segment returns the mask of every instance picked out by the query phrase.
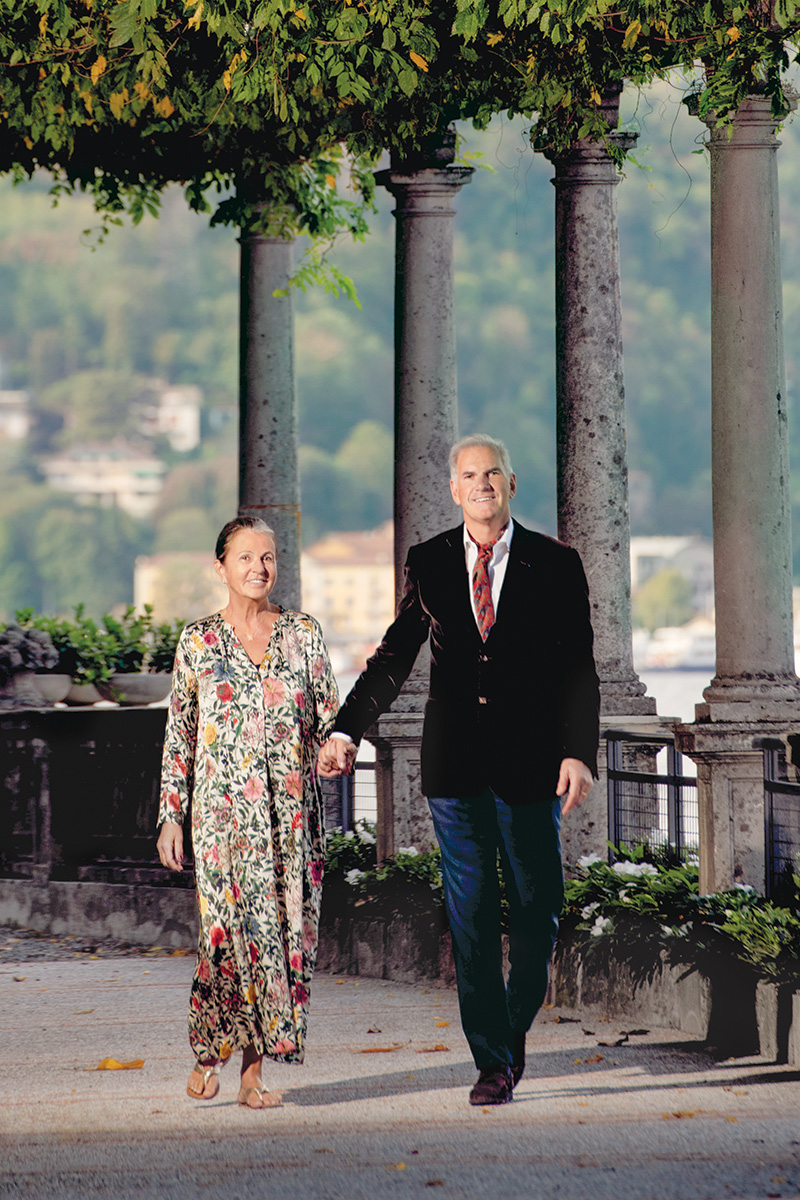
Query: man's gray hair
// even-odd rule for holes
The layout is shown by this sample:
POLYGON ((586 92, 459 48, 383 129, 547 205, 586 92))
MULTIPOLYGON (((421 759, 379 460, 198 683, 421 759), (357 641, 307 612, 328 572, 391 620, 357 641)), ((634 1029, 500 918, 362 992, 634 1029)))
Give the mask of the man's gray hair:
POLYGON ((457 468, 458 458, 462 451, 474 447, 486 447, 495 452, 501 469, 505 477, 509 479, 513 472, 508 451, 503 442, 483 434, 472 434, 459 439, 452 447, 449 454, 449 462, 450 478, 454 481, 457 477, 457 468))

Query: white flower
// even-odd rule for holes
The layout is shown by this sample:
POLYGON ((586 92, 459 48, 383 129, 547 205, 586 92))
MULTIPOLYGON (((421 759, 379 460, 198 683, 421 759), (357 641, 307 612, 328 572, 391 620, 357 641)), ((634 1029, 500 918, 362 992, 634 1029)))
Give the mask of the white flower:
POLYGON ((666 937, 672 937, 674 932, 672 927, 667 925, 662 925, 661 930, 662 934, 666 937))
POLYGON ((748 894, 756 894, 756 889, 751 885, 744 884, 736 882, 732 885, 733 888, 744 892, 748 894))
POLYGON ((599 906, 599 901, 588 903, 581 911, 582 919, 588 919, 596 910, 599 906))
POLYGON ((595 863, 603 861, 601 855, 593 852, 587 855, 581 856, 577 861, 577 866, 587 870, 595 863))
POLYGON ((359 836, 362 843, 367 844, 373 844, 377 841, 375 837, 369 830, 362 828, 359 832, 359 836))
POLYGON ((349 840, 354 838, 354 831, 350 830, 347 830, 344 835, 345 839, 349 840))
POLYGON ((624 901, 628 898, 629 892, 627 888, 623 888, 619 894, 619 899, 624 901))
POLYGON ((611 919, 606 917, 598 916, 595 921, 589 933, 593 936, 601 936, 611 924, 611 919))
POLYGON ((418 856, 419 852, 415 846, 411 846, 409 847, 399 847, 397 853, 400 854, 404 854, 413 857, 418 856))
POLYGON ((346 873, 345 878, 347 883, 351 886, 355 886, 360 879, 364 877, 365 873, 359 869, 353 868, 346 873))
POLYGON ((652 865, 647 863, 636 863, 625 861, 619 861, 612 864, 612 870, 618 875, 638 877, 658 875, 658 869, 652 865))

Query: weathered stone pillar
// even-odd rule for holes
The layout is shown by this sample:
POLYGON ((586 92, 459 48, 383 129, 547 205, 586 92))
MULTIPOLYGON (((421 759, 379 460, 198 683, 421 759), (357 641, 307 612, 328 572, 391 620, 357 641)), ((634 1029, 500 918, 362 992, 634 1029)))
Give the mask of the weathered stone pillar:
POLYGON ((763 890, 765 875, 763 788, 760 741, 797 729, 800 721, 800 685, 794 670, 789 475, 782 331, 776 128, 769 97, 754 94, 744 101, 729 130, 710 120, 711 210, 712 461, 717 658, 715 675, 696 710, 696 723, 680 729, 682 747, 698 764, 701 829, 701 889, 710 891, 741 880, 763 890))
MULTIPOLYGON (((391 168, 378 174, 378 182, 388 188, 396 199, 395 302, 395 576, 399 596, 408 548, 458 523, 448 484, 448 451, 458 435, 456 363, 453 285, 453 224, 455 195, 473 174, 472 168, 454 166, 454 134, 428 156, 410 163, 393 162, 391 168)), ((428 657, 424 652, 392 710, 381 717, 368 735, 376 748, 378 791, 378 848, 381 858, 392 853, 401 845, 422 848, 435 843, 428 808, 421 793, 419 772, 423 708, 427 691, 428 657)))
POLYGON ((288 608, 300 608, 300 497, 298 459, 297 409, 295 386, 293 301, 291 294, 276 297, 273 292, 287 287, 292 270, 293 240, 244 231, 241 237, 240 316, 240 459, 239 514, 260 517, 277 532, 279 575, 274 598, 288 608))
MULTIPOLYGON (((632 644, 629 509, 621 325, 620 268, 616 191, 620 176, 606 144, 588 139, 577 142, 568 153, 552 157, 556 170, 556 306, 557 472, 559 537, 580 552, 589 582, 597 668, 600 679, 603 725, 643 731, 655 726, 656 705, 634 670, 632 644)), ((608 827, 604 752, 601 756, 601 777, 587 800, 563 825, 564 854, 569 863, 587 852, 607 853, 608 827)), ((636 135, 617 131, 620 88, 608 94, 602 108, 610 129, 609 141, 625 149, 633 145, 636 135)))

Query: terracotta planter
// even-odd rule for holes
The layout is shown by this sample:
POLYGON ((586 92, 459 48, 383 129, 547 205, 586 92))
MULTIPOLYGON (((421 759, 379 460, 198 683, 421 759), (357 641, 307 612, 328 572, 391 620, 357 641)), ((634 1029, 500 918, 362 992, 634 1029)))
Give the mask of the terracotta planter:
POLYGON ((58 702, 64 701, 72 686, 70 675, 54 673, 37 673, 35 677, 35 685, 43 701, 48 705, 52 705, 58 702))
POLYGON ((169 694, 172 678, 171 673, 114 673, 109 680, 98 682, 97 689, 103 699, 123 705, 146 705, 164 700, 169 694))

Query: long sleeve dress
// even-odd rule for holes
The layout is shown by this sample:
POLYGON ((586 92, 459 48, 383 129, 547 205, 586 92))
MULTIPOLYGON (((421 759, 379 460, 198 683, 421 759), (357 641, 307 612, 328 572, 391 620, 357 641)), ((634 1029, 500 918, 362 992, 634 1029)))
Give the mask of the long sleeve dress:
POLYGON ((159 820, 183 822, 191 803, 191 825, 200 920, 198 955, 189 1006, 189 1041, 199 1062, 224 1061, 234 1050, 252 1043, 257 1052, 288 1063, 303 1061, 310 986, 316 956, 324 851, 321 795, 315 772, 315 746, 327 737, 337 711, 338 694, 319 624, 306 614, 283 610, 277 618, 261 665, 254 665, 231 627, 219 613, 191 623, 183 631, 177 650, 164 747, 159 820))

